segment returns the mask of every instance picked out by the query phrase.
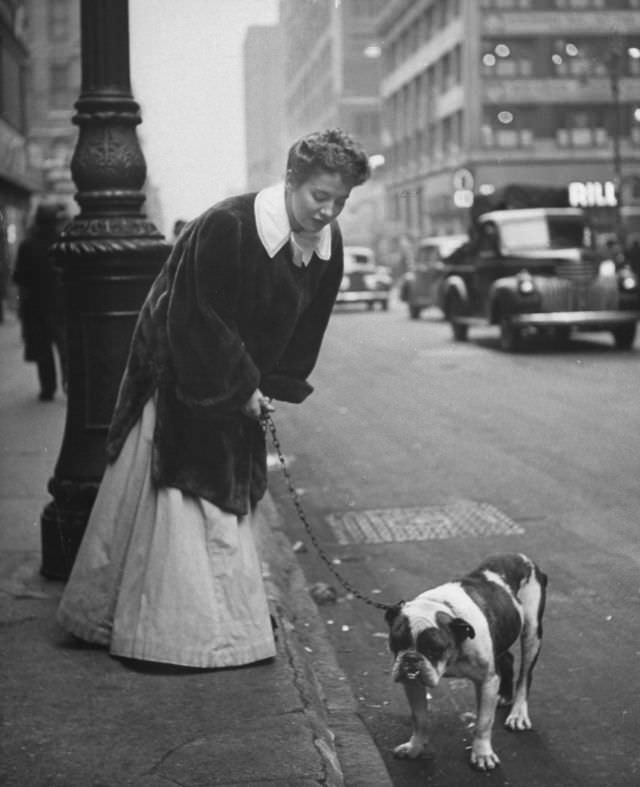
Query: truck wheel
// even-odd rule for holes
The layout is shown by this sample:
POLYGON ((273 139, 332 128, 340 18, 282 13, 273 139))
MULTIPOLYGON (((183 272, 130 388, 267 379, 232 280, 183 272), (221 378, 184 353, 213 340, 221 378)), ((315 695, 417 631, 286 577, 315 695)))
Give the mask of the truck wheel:
POLYGON ((462 301, 458 295, 451 295, 447 300, 447 310, 446 310, 453 334, 454 341, 466 341, 468 338, 468 325, 459 321, 460 317, 464 316, 464 309, 462 301))
POLYGON ((409 303, 408 305, 409 317, 414 320, 419 319, 422 311, 420 307, 409 303))
POLYGON ((571 337, 571 326, 555 326, 552 331, 552 336, 555 342, 563 345, 568 343, 571 337))
POLYGON ((622 350, 627 350, 631 349, 635 341, 637 324, 633 323, 616 328, 612 331, 616 348, 622 350))
POLYGON ((506 352, 515 352, 520 349, 522 340, 521 331, 507 316, 500 319, 500 345, 502 350, 506 352))

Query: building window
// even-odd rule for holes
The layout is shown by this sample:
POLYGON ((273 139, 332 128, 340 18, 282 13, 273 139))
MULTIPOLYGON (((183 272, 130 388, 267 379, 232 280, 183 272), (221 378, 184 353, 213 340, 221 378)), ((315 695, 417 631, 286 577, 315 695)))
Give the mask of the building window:
POLYGON ((50 40, 55 41, 66 40, 69 36, 70 27, 69 8, 69 0, 48 0, 48 33, 50 40))
POLYGON ((511 148, 525 148, 533 145, 536 115, 534 110, 524 107, 486 107, 484 114, 484 120, 481 130, 482 143, 486 147, 511 148))
POLYGON ((70 95, 70 83, 69 76, 70 70, 68 64, 54 64, 50 66, 50 108, 56 110, 65 110, 71 108, 70 95))
POLYGON ((556 142, 559 147, 568 148, 603 147, 609 145, 609 137, 605 123, 605 111, 599 108, 583 109, 573 109, 561 110, 557 122, 556 142))
POLYGON ((533 64, 535 57, 535 42, 529 39, 488 39, 483 42, 482 71, 484 76, 500 78, 511 77, 531 77, 533 73, 533 64))

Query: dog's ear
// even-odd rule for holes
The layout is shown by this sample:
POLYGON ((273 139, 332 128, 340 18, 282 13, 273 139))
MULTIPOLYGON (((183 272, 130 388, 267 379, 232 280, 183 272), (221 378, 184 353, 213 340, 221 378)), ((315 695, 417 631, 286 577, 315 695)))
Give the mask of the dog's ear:
POLYGON ((460 617, 451 618, 449 625, 457 644, 461 644, 466 638, 475 639, 475 631, 472 625, 460 617))
POLYGON ((386 609, 384 617, 386 622, 390 627, 394 621, 400 613, 404 605, 404 600, 394 605, 390 606, 386 609))

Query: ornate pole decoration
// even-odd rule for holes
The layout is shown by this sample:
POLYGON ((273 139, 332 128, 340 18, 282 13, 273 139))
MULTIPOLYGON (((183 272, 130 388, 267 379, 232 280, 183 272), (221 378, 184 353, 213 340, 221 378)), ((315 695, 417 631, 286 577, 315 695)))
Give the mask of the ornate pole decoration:
POLYGON ((60 454, 48 487, 53 499, 44 509, 41 519, 42 555, 41 574, 52 579, 65 579, 70 572, 105 466, 105 439, 137 314, 149 288, 171 247, 143 211, 146 166, 135 129, 141 121, 139 105, 133 100, 130 86, 128 0, 81 0, 82 85, 73 122, 79 126, 78 142, 70 165, 80 212, 61 232, 53 252, 61 278, 67 324, 68 358, 68 399, 65 430, 60 454))

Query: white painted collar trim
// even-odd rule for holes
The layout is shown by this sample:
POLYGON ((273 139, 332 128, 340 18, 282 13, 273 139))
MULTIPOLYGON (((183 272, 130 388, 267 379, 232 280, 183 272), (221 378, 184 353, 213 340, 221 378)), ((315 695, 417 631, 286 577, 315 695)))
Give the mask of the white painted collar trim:
POLYGON ((296 250, 300 254, 302 263, 306 265, 310 260, 314 252, 320 259, 327 260, 331 257, 331 228, 329 224, 317 233, 292 233, 285 205, 285 192, 284 181, 259 191, 256 197, 254 207, 257 230, 260 239, 270 258, 274 257, 287 242, 291 240, 295 257, 296 250))

